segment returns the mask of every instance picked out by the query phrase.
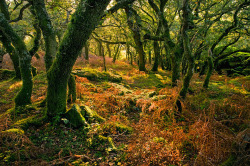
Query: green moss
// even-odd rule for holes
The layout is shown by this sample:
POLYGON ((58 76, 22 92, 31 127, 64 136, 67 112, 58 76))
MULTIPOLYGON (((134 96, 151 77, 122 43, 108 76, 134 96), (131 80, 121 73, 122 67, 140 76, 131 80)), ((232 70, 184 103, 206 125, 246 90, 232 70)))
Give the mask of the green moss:
POLYGON ((118 82, 118 83, 122 81, 122 77, 120 75, 109 72, 101 72, 95 69, 83 68, 85 69, 79 69, 72 71, 73 74, 78 76, 81 77, 86 77, 88 80, 93 81, 103 81, 118 82))
POLYGON ((7 129, 9 130, 2 131, 2 133, 14 133, 19 135, 23 135, 24 133, 25 132, 21 129, 13 128, 11 129, 7 129))
POLYGON ((82 126, 87 126, 87 123, 85 119, 82 115, 81 112, 81 108, 76 104, 74 104, 72 108, 65 113, 65 117, 69 120, 70 123, 73 127, 78 128, 82 126))
POLYGON ((159 143, 166 143, 166 140, 162 137, 154 137, 153 140, 154 142, 159 143))
POLYGON ((81 110, 81 114, 85 119, 86 117, 86 120, 90 123, 98 122, 101 123, 106 121, 106 119, 97 114, 97 112, 91 109, 87 106, 83 105, 84 106, 80 106, 81 110))
POLYGON ((112 130, 116 130, 117 133, 131 134, 133 131, 132 127, 127 126, 127 125, 117 122, 113 123, 106 124, 103 128, 103 129, 105 132, 112 133, 112 130))
POLYGON ((38 121, 38 117, 36 116, 32 116, 19 120, 12 125, 14 127, 19 127, 24 128, 24 129, 29 127, 29 125, 33 124, 38 121))
POLYGON ((0 80, 6 80, 10 78, 13 78, 15 75, 15 71, 11 70, 4 69, 0 69, 0 80))
POLYGON ((95 150, 104 151, 109 151, 107 152, 111 151, 116 150, 116 148, 113 141, 111 137, 107 137, 100 135, 96 135, 92 138, 89 138, 87 141, 88 145, 90 148, 94 148, 95 150))

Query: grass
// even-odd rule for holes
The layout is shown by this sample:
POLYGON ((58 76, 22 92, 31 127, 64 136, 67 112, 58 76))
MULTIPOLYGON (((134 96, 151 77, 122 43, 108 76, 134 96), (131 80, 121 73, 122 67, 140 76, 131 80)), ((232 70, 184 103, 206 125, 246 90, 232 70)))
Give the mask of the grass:
MULTIPOLYGON (((118 165, 219 165, 228 161, 232 158, 237 161, 246 156, 247 152, 243 150, 239 151, 243 137, 239 134, 249 128, 249 76, 232 78, 222 75, 213 74, 208 89, 202 89, 204 79, 195 74, 192 80, 186 100, 182 103, 184 111, 179 115, 174 114, 174 104, 180 90, 181 82, 174 88, 170 88, 171 78, 171 73, 165 71, 153 72, 140 72, 124 62, 118 61, 113 65, 111 59, 107 59, 107 66, 109 72, 118 74, 123 78, 121 83, 104 80, 92 81, 84 77, 76 77, 77 97, 76 103, 86 105, 107 120, 101 123, 89 123, 90 128, 84 128, 74 129, 63 121, 58 124, 52 124, 44 119, 45 108, 38 105, 45 99, 47 84, 43 66, 38 67, 39 74, 33 78, 34 84, 32 96, 32 105, 14 110, 14 97, 21 87, 22 82, 8 78, 0 81, 0 165, 118 165), (17 132, 1 132, 8 131, 24 131, 21 135, 17 132)), ((89 63, 85 62, 81 56, 74 68, 81 68, 85 65, 87 70, 93 70, 103 73, 100 61, 95 62, 95 56, 90 56, 89 63)), ((72 103, 68 103, 68 108, 72 107, 72 103)), ((32 62, 37 65, 40 63, 32 62)))

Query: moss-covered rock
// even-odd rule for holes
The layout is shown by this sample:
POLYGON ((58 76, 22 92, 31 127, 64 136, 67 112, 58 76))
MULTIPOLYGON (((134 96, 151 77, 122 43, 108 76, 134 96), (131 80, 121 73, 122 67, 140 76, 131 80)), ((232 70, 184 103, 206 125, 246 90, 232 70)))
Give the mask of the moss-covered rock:
POLYGON ((86 77, 88 80, 93 81, 105 81, 116 82, 120 83, 122 81, 122 77, 120 75, 109 72, 101 72, 97 70, 93 69, 89 69, 86 68, 82 69, 77 69, 72 71, 72 74, 76 75, 80 77, 86 77))
POLYGON ((65 118, 69 120, 70 123, 73 127, 78 128, 83 126, 87 126, 88 125, 85 118, 82 116, 81 112, 81 108, 76 104, 74 104, 72 108, 65 113, 65 118))
POLYGON ((154 101, 165 99, 168 97, 165 95, 158 95, 156 96, 155 96, 151 99, 154 101))
POLYGON ((107 120, 99 115, 98 114, 97 112, 89 108, 88 106, 83 105, 81 106, 80 107, 81 111, 81 115, 90 123, 94 123, 96 122, 101 123, 106 121, 107 120))
POLYGON ((116 150, 116 148, 114 144, 113 139, 111 137, 107 137, 100 135, 96 135, 94 136, 92 137, 94 138, 90 138, 86 141, 88 142, 88 146, 91 148, 95 148, 96 150, 103 151, 112 151, 116 150))
POLYGON ((131 134, 133 131, 132 127, 130 127, 124 124, 117 122, 113 123, 110 123, 105 125, 103 128, 104 131, 110 133, 116 132, 118 133, 131 134))

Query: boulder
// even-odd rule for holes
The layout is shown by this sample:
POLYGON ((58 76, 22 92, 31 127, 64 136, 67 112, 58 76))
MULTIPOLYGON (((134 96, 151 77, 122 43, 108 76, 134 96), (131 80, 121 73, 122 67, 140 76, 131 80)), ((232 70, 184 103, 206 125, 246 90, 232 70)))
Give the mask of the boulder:
POLYGON ((74 104, 72 108, 65 113, 65 118, 69 120, 69 122, 74 128, 78 128, 84 126, 88 126, 88 125, 85 118, 82 116, 81 112, 81 108, 76 104, 74 104))
POLYGON ((117 122, 113 123, 110 123, 105 125, 103 129, 105 131, 109 133, 112 133, 112 130, 114 130, 118 133, 131 134, 133 131, 134 130, 130 127, 124 124, 117 122))
POLYGON ((83 105, 81 106, 80 107, 81 111, 81 115, 90 123, 97 123, 95 122, 101 123, 106 121, 107 120, 99 115, 98 114, 97 112, 89 108, 88 106, 83 105))

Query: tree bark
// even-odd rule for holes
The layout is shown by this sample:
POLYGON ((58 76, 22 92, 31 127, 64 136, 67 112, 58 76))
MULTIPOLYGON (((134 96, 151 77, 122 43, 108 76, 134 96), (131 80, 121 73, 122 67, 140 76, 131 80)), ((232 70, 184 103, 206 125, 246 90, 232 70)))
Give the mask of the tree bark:
POLYGON ((85 44, 85 60, 89 60, 89 45, 88 40, 85 44))
POLYGON ((179 112, 182 110, 181 103, 180 101, 185 99, 188 89, 190 81, 193 75, 194 69, 195 63, 194 65, 195 60, 193 55, 191 51, 189 38, 188 33, 191 17, 191 11, 189 5, 189 0, 184 0, 183 3, 183 16, 182 14, 183 20, 183 25, 182 34, 184 50, 184 54, 188 61, 188 67, 187 72, 184 78, 182 87, 176 102, 177 107, 179 112))
POLYGON ((127 16, 127 22, 130 30, 132 31, 135 44, 136 44, 136 50, 139 56, 139 70, 142 71, 146 71, 145 64, 145 53, 143 48, 143 44, 141 40, 140 27, 141 29, 140 22, 140 17, 132 7, 128 5, 128 6, 125 7, 125 11, 127 16), (135 18, 135 24, 133 21, 133 15, 135 18))
POLYGON ((76 100, 76 84, 74 75, 71 74, 68 81, 68 89, 69 87, 68 96, 68 102, 75 102, 76 100))
POLYGON ((5 18, 4 14, 0 13, 0 29, 4 34, 8 36, 12 43, 15 47, 18 52, 19 58, 20 69, 21 73, 22 81, 23 81, 22 88, 17 95, 15 99, 16 106, 19 106, 29 104, 31 103, 31 97, 33 84, 32 80, 31 65, 31 57, 28 51, 24 42, 23 41, 16 33, 9 24, 7 20, 5 18))
POLYGON ((208 88, 210 78, 212 74, 214 67, 213 63, 212 54, 211 50, 209 50, 208 55, 208 69, 207 73, 203 86, 204 88, 208 88))
POLYGON ((66 103, 67 85, 70 74, 73 66, 77 58, 79 53, 88 39, 90 35, 95 28, 98 24, 103 13, 110 1, 108 0, 102 0, 98 1, 92 0, 81 0, 75 12, 72 17, 71 21, 59 46, 59 50, 51 68, 48 72, 48 81, 47 104, 47 116, 51 119, 59 117, 66 112, 66 103))
POLYGON ((36 15, 36 16, 39 21, 39 25, 42 31, 45 42, 45 49, 46 47, 45 56, 45 61, 46 71, 48 71, 52 64, 53 60, 56 55, 57 51, 57 47, 58 45, 56 39, 56 34, 54 30, 50 19, 45 6, 44 0, 35 0, 34 2, 33 0, 33 5, 36 15))

